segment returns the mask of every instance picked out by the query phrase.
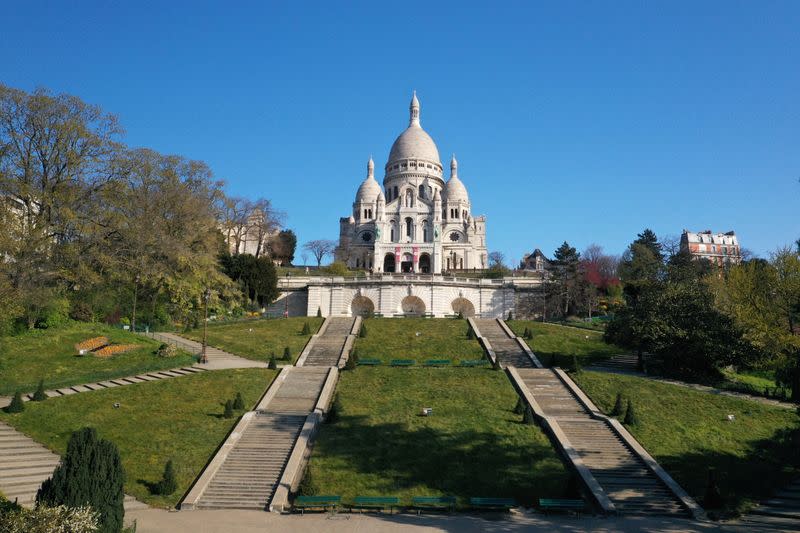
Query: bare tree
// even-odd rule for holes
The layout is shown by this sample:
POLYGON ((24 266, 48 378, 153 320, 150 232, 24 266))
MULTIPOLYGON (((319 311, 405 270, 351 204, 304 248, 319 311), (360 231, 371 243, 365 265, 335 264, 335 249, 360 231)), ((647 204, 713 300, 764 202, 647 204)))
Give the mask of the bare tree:
POLYGON ((505 263, 505 256, 502 252, 498 251, 494 251, 489 254, 489 268, 502 268, 505 263))
POLYGON ((248 221, 248 236, 255 236, 257 244, 256 250, 254 255, 259 258, 265 248, 266 241, 271 235, 275 233, 282 227, 282 223, 285 217, 284 213, 274 209, 270 201, 263 198, 258 198, 252 205, 252 211, 248 221))
POLYGON ((318 240, 313 240, 308 242, 303 245, 303 249, 309 252, 317 261, 317 266, 320 267, 323 259, 326 256, 332 254, 336 246, 336 242, 331 240, 320 239, 318 240))
POLYGON ((663 251, 667 257, 670 257, 676 255, 680 252, 680 246, 681 236, 674 234, 663 235, 659 240, 663 251))

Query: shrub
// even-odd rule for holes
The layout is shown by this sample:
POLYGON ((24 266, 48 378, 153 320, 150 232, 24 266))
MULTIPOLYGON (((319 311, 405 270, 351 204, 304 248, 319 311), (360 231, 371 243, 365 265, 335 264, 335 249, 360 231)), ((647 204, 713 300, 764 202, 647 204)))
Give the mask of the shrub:
POLYGON ((615 403, 610 415, 616 417, 623 415, 623 400, 622 395, 619 391, 616 395, 615 403))
POLYGON ((55 506, 40 505, 34 509, 19 508, 0 513, 0 530, 4 533, 48 533, 57 532, 80 533, 89 533, 98 531, 98 524, 99 516, 90 506, 68 507, 63 505, 55 506))
POLYGON ((340 261, 335 261, 325 268, 326 272, 334 276, 345 276, 350 272, 346 264, 340 261))
POLYGON ((359 333, 359 337, 361 338, 365 338, 367 335, 367 330, 366 326, 364 322, 362 322, 360 328, 359 333))
POLYGON ((66 453, 51 477, 43 483, 36 496, 36 504, 53 505, 65 505, 69 507, 90 506, 99 514, 99 532, 116 533, 122 530, 124 513, 123 504, 124 497, 123 488, 125 475, 119 453, 115 445, 110 441, 99 439, 94 428, 84 428, 73 433, 68 443, 66 453))
POLYGON ((319 306, 316 315, 316 317, 321 318, 322 316, 321 309, 319 306))
POLYGON ((532 410, 529 406, 526 406, 523 416, 523 423, 528 425, 532 425, 536 423, 535 422, 534 416, 532 410))
POLYGON ((513 410, 515 414, 519 415, 523 414, 525 409, 525 405, 521 397, 518 397, 517 402, 513 410))
POLYGON ((233 409, 233 402, 230 400, 226 400, 226 402, 224 408, 223 418, 224 418, 228 419, 233 418, 234 414, 233 409))
POLYGON ((623 422, 626 425, 638 425, 639 421, 634 409, 633 402, 629 399, 627 403, 627 407, 625 416, 623 422))
POLYGON ((467 328, 466 337, 467 339, 472 340, 475 338, 475 335, 471 327, 469 325, 467 328))
POLYGON ((283 359, 287 361, 290 361, 292 358, 291 351, 289 347, 287 345, 284 349, 283 354, 283 359))
POLYGON ((84 302, 74 302, 71 309, 69 313, 69 318, 77 321, 84 322, 92 322, 94 318, 93 312, 91 307, 88 303, 84 302))
POLYGON ((501 370, 501 365, 498 359, 496 357, 495 359, 492 363, 492 368, 497 371, 501 370))
POLYGON ((63 325, 69 320, 70 304, 66 298, 52 298, 43 310, 40 318, 36 324, 36 327, 44 329, 57 327, 63 325))
POLYGON ((44 389, 43 380, 40 380, 38 386, 31 399, 34 401, 43 401, 47 399, 47 396, 44 389))
POLYGON ((161 480, 156 484, 154 492, 159 495, 169 495, 175 492, 177 485, 176 478, 173 465, 173 461, 171 459, 167 461, 161 480))
POLYGON ((177 349, 175 345, 163 343, 159 347, 156 352, 159 357, 168 358, 175 357, 177 354, 177 349))
POLYGON ((306 467, 302 478, 298 488, 298 494, 303 495, 313 495, 317 492, 317 488, 311 472, 310 468, 306 467))
POLYGON ((579 361, 577 356, 573 355, 572 357, 571 372, 577 374, 581 373, 581 369, 579 361))
POLYGON ((274 356, 271 356, 269 359, 268 365, 268 369, 275 370, 277 369, 277 366, 276 361, 274 356))
POLYGON ((245 406, 243 398, 240 392, 237 392, 236 396, 233 402, 233 409, 237 410, 241 410, 245 409, 245 406))
POLYGON ((338 396, 335 396, 327 413, 326 418, 326 422, 332 424, 336 423, 338 421, 341 408, 338 396))
POLYGON ((301 331, 301 335, 307 335, 311 334, 310 326, 308 322, 304 322, 304 323, 303 327, 301 331))
POLYGON ((5 409, 7 413, 19 413, 24 411, 24 403, 21 394, 18 390, 14 395, 9 405, 5 409))
POLYGON ((507 320, 509 321, 513 319, 513 315, 512 311, 509 311, 507 315, 507 320))
POLYGON ((710 468, 708 471, 708 482, 703 501, 703 507, 710 509, 716 509, 722 507, 723 503, 721 494, 718 486, 716 472, 715 468, 710 468))
POLYGON ((345 369, 349 370, 353 370, 357 367, 359 359, 358 350, 357 348, 353 348, 350 353, 348 358, 345 364, 345 369))

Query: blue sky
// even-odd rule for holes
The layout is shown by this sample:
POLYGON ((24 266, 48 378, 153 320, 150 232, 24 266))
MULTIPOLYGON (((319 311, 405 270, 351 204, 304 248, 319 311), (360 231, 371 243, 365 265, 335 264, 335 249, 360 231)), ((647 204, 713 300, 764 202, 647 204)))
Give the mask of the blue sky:
POLYGON ((128 144, 207 161, 230 194, 267 197, 286 214, 300 241, 338 237, 338 217, 347 216, 370 154, 374 154, 379 181, 392 140, 405 128, 411 91, 417 89, 422 105, 422 124, 437 142, 444 164, 455 151, 459 160, 459 175, 470 192, 474 214, 487 214, 488 245, 514 262, 537 246, 549 255, 565 239, 580 249, 594 242, 617 254, 646 226, 663 236, 687 229, 737 230, 742 245, 762 255, 800 236, 800 2, 700 2, 366 2, 23 2, 5 4, 0 42, 0 82, 27 90, 40 86, 76 95, 120 116, 128 144))

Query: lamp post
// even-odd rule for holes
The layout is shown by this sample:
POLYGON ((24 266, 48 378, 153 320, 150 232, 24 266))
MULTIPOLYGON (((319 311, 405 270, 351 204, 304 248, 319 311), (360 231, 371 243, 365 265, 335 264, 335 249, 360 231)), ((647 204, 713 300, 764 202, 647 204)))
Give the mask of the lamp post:
POLYGON ((135 282, 134 289, 134 293, 132 314, 131 327, 132 332, 136 332, 136 311, 137 299, 138 287, 140 280, 140 274, 136 274, 134 281, 135 282))
POLYGON ((287 270, 286 274, 285 293, 284 299, 285 303, 284 318, 288 318, 288 310, 289 288, 289 282, 290 274, 287 270))
POLYGON ((204 364, 208 364, 207 353, 207 335, 208 303, 211 293, 209 289, 206 289, 203 294, 204 308, 204 325, 203 332, 202 349, 200 363, 204 364))

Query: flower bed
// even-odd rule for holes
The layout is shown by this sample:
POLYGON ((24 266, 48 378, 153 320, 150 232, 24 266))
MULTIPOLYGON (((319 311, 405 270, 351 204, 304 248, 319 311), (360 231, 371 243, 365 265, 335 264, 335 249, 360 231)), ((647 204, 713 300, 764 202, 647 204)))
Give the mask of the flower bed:
POLYGON ((108 357, 125 352, 136 349, 141 346, 137 344, 120 344, 118 345, 109 345, 105 346, 93 351, 93 355, 97 357, 108 357))
POLYGON ((109 343, 109 338, 102 336, 98 337, 94 337, 76 344, 75 347, 76 351, 81 355, 89 351, 93 351, 108 345, 109 343))

